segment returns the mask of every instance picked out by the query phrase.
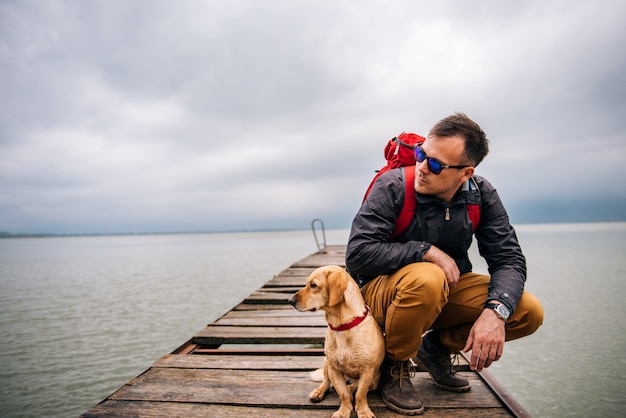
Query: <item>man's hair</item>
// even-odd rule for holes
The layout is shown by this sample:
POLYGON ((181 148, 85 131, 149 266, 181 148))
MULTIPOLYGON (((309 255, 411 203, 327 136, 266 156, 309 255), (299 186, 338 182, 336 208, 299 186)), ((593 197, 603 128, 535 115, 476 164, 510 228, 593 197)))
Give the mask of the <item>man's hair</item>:
POLYGON ((456 113, 445 118, 434 125, 428 136, 436 136, 449 137, 461 134, 465 139, 464 153, 465 157, 471 165, 476 166, 482 161, 489 151, 489 142, 484 132, 478 124, 462 113, 456 113))

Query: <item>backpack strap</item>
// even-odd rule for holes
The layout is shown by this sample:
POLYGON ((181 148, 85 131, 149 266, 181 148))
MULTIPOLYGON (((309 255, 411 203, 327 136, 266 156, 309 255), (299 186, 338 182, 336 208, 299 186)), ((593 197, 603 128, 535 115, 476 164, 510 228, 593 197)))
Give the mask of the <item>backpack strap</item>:
MULTIPOLYGON (((472 224, 472 232, 475 233, 478 227, 480 221, 481 213, 480 208, 480 204, 473 204, 467 203, 467 209, 469 218, 472 224)), ((474 178, 472 176, 468 181, 468 190, 477 190, 480 194, 480 190, 474 178)))
POLYGON ((413 218, 417 205, 417 199, 415 193, 414 183, 415 179, 415 166, 404 166, 402 169, 405 187, 405 195, 402 209, 394 227, 389 239, 393 239, 399 236, 410 224, 413 218))
MULTIPOLYGON (((393 230, 389 239, 393 239, 402 234, 410 224, 414 216, 417 206, 417 200, 414 187, 415 175, 415 166, 404 166, 402 169, 405 187, 405 196, 401 212, 397 219, 393 230)), ((469 218, 472 224, 472 233, 475 233, 479 225, 481 213, 479 204, 468 204, 466 205, 469 218)), ((468 180, 468 190, 480 190, 473 177, 468 180)))
POLYGON ((471 221, 472 225, 472 233, 476 232, 479 223, 480 217, 480 208, 478 204, 467 204, 467 209, 470 221, 471 221))

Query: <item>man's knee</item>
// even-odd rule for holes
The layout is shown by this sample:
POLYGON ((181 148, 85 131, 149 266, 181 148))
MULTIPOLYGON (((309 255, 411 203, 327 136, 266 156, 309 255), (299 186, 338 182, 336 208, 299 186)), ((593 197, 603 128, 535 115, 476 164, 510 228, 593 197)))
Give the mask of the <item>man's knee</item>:
POLYGON ((443 294, 447 300, 448 290, 447 281, 443 270, 435 264, 427 262, 418 262, 406 266, 398 270, 394 275, 397 275, 398 279, 396 290, 404 294, 416 294, 425 299, 425 301, 438 299, 443 294))
POLYGON ((389 275, 378 276, 363 287, 361 291, 366 303, 371 307, 372 313, 379 325, 385 327, 385 319, 390 309, 410 310, 412 314, 420 317, 433 316, 429 323, 433 321, 447 302, 448 296, 448 288, 444 273, 438 266, 427 262, 409 264, 389 275))
POLYGON ((544 310, 542 305, 540 301, 533 295, 527 292, 526 291, 527 299, 528 311, 528 315, 529 329, 532 329, 531 333, 534 332, 542 325, 544 317, 544 310))
POLYGON ((540 301, 533 295, 525 290, 516 308, 515 314, 518 318, 518 325, 520 334, 517 338, 534 333, 542 324, 544 317, 544 310, 540 301))

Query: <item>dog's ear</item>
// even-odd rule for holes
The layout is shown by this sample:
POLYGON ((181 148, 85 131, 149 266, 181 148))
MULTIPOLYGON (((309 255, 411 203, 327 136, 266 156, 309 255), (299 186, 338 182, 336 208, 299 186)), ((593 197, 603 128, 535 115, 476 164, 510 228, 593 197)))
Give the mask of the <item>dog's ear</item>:
POLYGON ((332 307, 338 304, 343 300, 345 291, 346 291, 348 284, 344 273, 336 271, 330 271, 327 276, 327 283, 329 302, 329 306, 332 307))

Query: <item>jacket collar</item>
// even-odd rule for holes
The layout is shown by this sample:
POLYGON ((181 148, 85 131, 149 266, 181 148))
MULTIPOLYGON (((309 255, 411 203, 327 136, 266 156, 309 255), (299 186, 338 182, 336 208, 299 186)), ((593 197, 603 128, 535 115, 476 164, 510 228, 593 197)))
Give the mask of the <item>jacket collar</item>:
MULTIPOLYGON (((476 203, 480 200, 479 195, 480 195, 479 188, 474 176, 473 176, 459 187, 452 200, 450 206, 457 204, 476 203)), ((445 202, 438 198, 432 195, 422 194, 416 191, 416 198, 419 203, 423 204, 434 203, 446 206, 445 202)))

